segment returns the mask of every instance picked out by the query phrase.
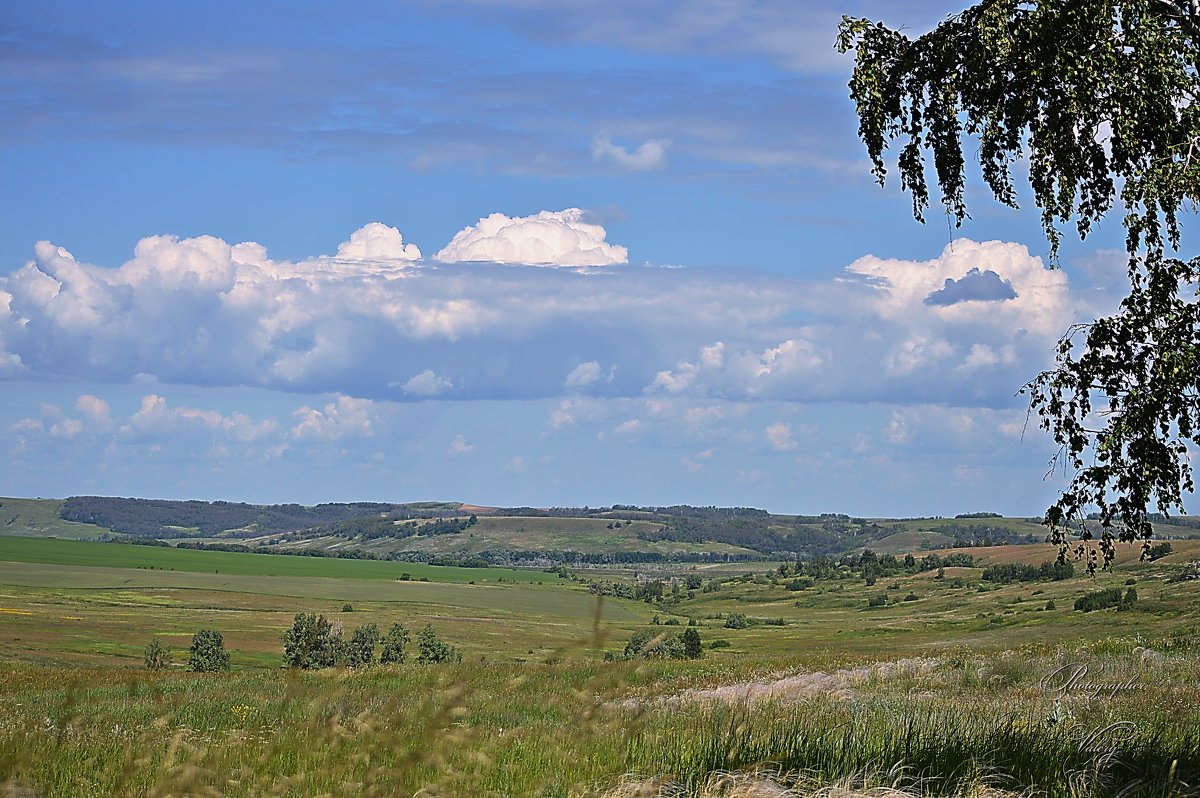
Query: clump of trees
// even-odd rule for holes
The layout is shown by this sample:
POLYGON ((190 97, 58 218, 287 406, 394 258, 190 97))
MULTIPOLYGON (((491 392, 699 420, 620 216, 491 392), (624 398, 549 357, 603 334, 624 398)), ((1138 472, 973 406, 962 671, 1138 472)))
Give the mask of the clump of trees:
POLYGON ((1119 610, 1126 610, 1132 608, 1138 600, 1137 592, 1134 587, 1129 587, 1123 594, 1120 588, 1115 587, 1102 590, 1090 592, 1076 599, 1073 609, 1088 612, 1115 607, 1119 610))
MULTIPOLYGON (((292 626, 283 635, 285 665, 292 668, 313 669, 332 667, 364 668, 374 664, 400 664, 408 661, 409 632, 403 625, 396 623, 382 638, 376 624, 370 623, 355 628, 347 640, 340 623, 332 623, 322 615, 311 613, 297 613, 292 626), (374 651, 381 641, 382 650, 377 661, 374 651)), ((418 654, 414 662, 425 663, 460 662, 462 657, 458 649, 441 639, 432 624, 427 624, 418 635, 418 654)))
POLYGON ((1015 563, 994 565, 984 569, 981 579, 1002 584, 1043 580, 1058 581, 1069 578, 1074 577, 1074 567, 1070 562, 1064 561, 1048 561, 1036 566, 1015 563))
POLYGON ((1144 553, 1144 559, 1152 561, 1162 558, 1172 553, 1172 546, 1170 542, 1163 542, 1150 546, 1144 553))
POLYGON ((624 659, 697 659, 703 656, 703 644, 698 630, 692 626, 680 632, 661 631, 657 629, 644 629, 635 631, 626 645, 620 658, 607 652, 605 659, 609 660, 624 659))

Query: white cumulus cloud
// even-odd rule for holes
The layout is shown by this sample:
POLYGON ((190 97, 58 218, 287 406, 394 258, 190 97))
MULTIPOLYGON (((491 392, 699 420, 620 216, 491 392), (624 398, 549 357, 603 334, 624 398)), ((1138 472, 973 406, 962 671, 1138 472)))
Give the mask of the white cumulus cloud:
POLYGON ((448 244, 433 257, 443 262, 480 261, 534 265, 577 266, 599 266, 626 263, 628 253, 624 247, 607 243, 604 227, 584 221, 585 213, 577 207, 556 212, 544 211, 532 216, 512 218, 500 213, 495 213, 458 232, 448 244))
POLYGON ((354 232, 349 240, 339 245, 336 256, 340 259, 353 260, 417 260, 422 257, 419 248, 411 244, 405 244, 399 230, 378 222, 372 222, 354 232))

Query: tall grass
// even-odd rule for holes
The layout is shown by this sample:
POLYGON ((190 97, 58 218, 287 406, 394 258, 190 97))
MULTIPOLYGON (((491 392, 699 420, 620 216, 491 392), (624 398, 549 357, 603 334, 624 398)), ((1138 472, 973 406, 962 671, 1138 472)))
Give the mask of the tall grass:
MULTIPOLYGON (((978 794, 983 787, 1052 797, 1200 795, 1200 712, 1195 685, 1200 669, 1193 656, 1164 657, 1154 663, 1155 684, 1109 698, 1067 695, 1057 703, 1037 685, 1040 674, 1070 653, 1040 657, 963 658, 922 669, 889 668, 831 674, 849 686, 837 693, 726 702, 700 698, 690 688, 777 678, 779 663, 565 663, 553 665, 465 665, 447 668, 418 666, 310 673, 263 670, 216 674, 0 669, 0 795, 85 796, 316 796, 471 795, 588 796, 634 784, 622 794, 732 795, 748 783, 722 774, 753 773, 808 795, 819 785, 859 783, 871 774, 886 774, 886 785, 926 796, 978 794), (1130 722, 1128 734, 1092 735, 1116 721, 1130 722)), ((1149 675, 1146 660, 1131 652, 1106 659, 1112 674, 1149 675)))

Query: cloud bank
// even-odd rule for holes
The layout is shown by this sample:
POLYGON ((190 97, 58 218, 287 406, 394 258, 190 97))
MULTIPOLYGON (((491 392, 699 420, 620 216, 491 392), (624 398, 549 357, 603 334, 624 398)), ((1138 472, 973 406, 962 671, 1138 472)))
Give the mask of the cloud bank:
POLYGON ((264 248, 251 242, 232 245, 209 235, 184 240, 160 235, 140 240, 131 260, 114 269, 87 264, 62 247, 41 241, 32 261, 0 280, 0 378, 123 382, 145 374, 164 382, 209 386, 240 386, 402 401, 438 399, 540 399, 568 395, 713 397, 727 400, 960 402, 993 406, 1010 405, 1014 391, 1048 362, 1054 340, 1073 320, 1095 313, 1093 294, 1071 291, 1065 272, 1050 270, 1019 244, 957 240, 935 259, 919 262, 863 257, 829 280, 800 281, 762 272, 637 268, 622 264, 626 250, 605 242, 605 230, 572 209, 515 219, 496 214, 459 233, 434 261, 422 261, 397 230, 375 222, 352 234, 336 254, 296 263, 272 260, 264 248), (495 261, 590 265, 587 269, 498 268, 495 261))

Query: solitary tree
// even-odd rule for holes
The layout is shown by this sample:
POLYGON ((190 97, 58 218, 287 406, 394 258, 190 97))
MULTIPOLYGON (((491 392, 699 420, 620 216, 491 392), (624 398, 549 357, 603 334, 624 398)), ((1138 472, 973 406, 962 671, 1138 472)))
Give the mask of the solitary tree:
POLYGON ((373 622, 355 629, 351 638, 344 646, 345 660, 347 665, 354 668, 369 666, 374 660, 374 650, 379 637, 378 627, 373 622))
POLYGON ((293 626, 284 633, 284 662, 288 667, 306 669, 312 669, 332 666, 337 658, 337 645, 341 640, 335 640, 330 622, 324 616, 311 613, 299 613, 295 616, 293 626))
POLYGON ((428 623, 420 632, 418 638, 418 655, 415 662, 424 663, 461 662, 461 655, 458 650, 441 639, 432 625, 428 623))
POLYGON ((1068 527, 1092 537, 1084 522, 1091 508, 1097 509, 1105 564, 1113 558, 1113 540, 1147 540, 1151 535, 1150 506, 1163 512, 1182 511, 1182 496, 1194 487, 1186 446, 1200 443, 1200 304, 1193 300, 1200 277, 1200 258, 1180 260, 1180 208, 1200 200, 1200 4, 1192 0, 983 0, 915 39, 865 19, 843 18, 837 43, 841 52, 854 51, 856 62, 849 89, 860 119, 859 131, 881 184, 887 172, 883 151, 897 142, 900 185, 912 195, 914 216, 921 221, 930 201, 926 159, 930 155, 941 203, 959 224, 966 217, 964 137, 976 139, 982 177, 999 202, 1016 208, 1018 195, 1010 165, 1027 158, 1029 183, 1055 262, 1063 225, 1073 222, 1081 239, 1115 204, 1123 211, 1130 291, 1115 315, 1069 329, 1057 347, 1056 364, 1024 387, 1041 422, 1060 448, 1053 462, 1070 470, 1073 480, 1046 513, 1053 540, 1065 546, 1068 527))
POLYGON ((697 659, 703 656, 703 647, 699 632, 694 628, 689 627, 682 633, 682 641, 685 656, 690 659, 697 659))
POLYGON ((162 644, 158 638, 154 638, 146 647, 144 653, 144 663, 146 668, 152 670, 161 670, 170 666, 170 657, 169 650, 162 644))
POLYGON ((227 670, 229 666, 230 657, 224 646, 222 633, 216 630, 200 630, 194 634, 189 650, 189 665, 194 672, 209 672, 227 670))

